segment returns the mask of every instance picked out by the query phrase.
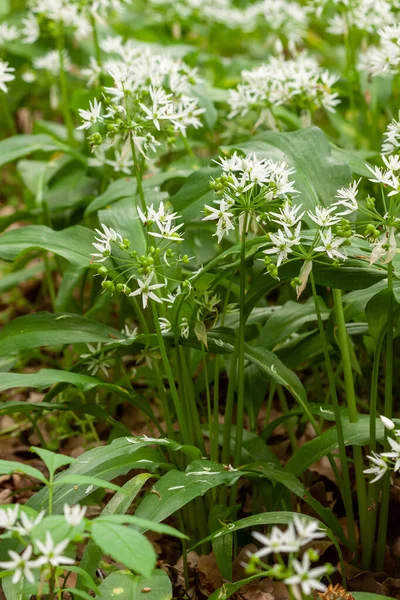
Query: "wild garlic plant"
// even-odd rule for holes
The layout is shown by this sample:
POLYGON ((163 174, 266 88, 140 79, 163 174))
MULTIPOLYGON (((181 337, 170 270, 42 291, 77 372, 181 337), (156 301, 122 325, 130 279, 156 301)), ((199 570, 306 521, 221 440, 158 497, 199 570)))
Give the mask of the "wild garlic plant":
POLYGON ((264 123, 273 120, 274 108, 281 106, 289 107, 309 122, 311 116, 316 110, 323 108, 329 112, 334 112, 340 101, 337 93, 333 89, 334 84, 338 81, 338 77, 321 68, 315 59, 305 52, 295 53, 293 58, 286 59, 284 55, 275 57, 271 56, 267 63, 253 69, 242 72, 242 81, 235 90, 230 90, 229 100, 230 110, 228 117, 232 119, 238 116, 243 117, 249 113, 255 116, 254 129, 264 123))
POLYGON ((318 562, 320 558, 318 551, 309 546, 314 541, 325 537, 325 533, 320 530, 316 522, 300 516, 294 516, 293 522, 288 525, 287 529, 283 530, 276 526, 272 527, 268 536, 258 532, 252 532, 253 538, 263 546, 250 556, 249 562, 246 567, 247 574, 251 575, 258 573, 264 577, 269 577, 275 580, 282 581, 288 586, 290 595, 297 600, 312 598, 315 591, 325 592, 328 588, 320 579, 329 577, 336 571, 330 563, 313 567, 312 564, 318 562), (269 564, 269 557, 274 559, 274 564, 269 564))
MULTIPOLYGON (((111 85, 106 85, 100 101, 96 98, 91 102, 88 109, 80 109, 79 113, 83 122, 78 129, 88 130, 95 127, 99 130, 89 136, 94 156, 90 161, 91 166, 103 168, 109 164, 115 172, 130 174, 134 167, 143 211, 146 207, 142 187, 142 180, 145 162, 163 141, 172 143, 179 134, 185 140, 187 127, 199 128, 202 124, 199 117, 205 110, 199 106, 198 99, 192 92, 192 86, 200 81, 196 69, 190 69, 183 61, 165 56, 154 54, 138 46, 123 45, 117 38, 116 43, 111 46, 111 52, 115 55, 104 63, 104 71, 110 79, 111 85)), ((85 72, 90 81, 97 73, 95 64, 94 69, 85 72)))

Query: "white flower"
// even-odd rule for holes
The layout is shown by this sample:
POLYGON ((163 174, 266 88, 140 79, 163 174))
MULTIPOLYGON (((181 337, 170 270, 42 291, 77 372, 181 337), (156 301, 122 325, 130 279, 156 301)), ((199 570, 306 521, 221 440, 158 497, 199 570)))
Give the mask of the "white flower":
POLYGON ((69 538, 65 540, 56 545, 55 545, 50 532, 46 530, 45 543, 38 540, 35 542, 37 547, 42 554, 42 556, 36 561, 38 565, 44 565, 48 564, 55 567, 63 565, 71 565, 75 563, 73 559, 61 555, 68 546, 70 542, 69 538))
POLYGON ((289 230, 286 226, 284 230, 280 230, 275 234, 270 233, 269 236, 270 240, 273 245, 272 247, 263 251, 266 254, 278 254, 277 265, 279 267, 283 261, 287 260, 288 254, 292 252, 292 247, 298 245, 300 242, 300 222, 296 228, 294 235, 289 230))
POLYGON ((121 235, 116 232, 112 229, 103 224, 101 224, 103 231, 95 229, 98 237, 95 238, 97 241, 108 246, 113 242, 122 244, 123 240, 121 235))
POLYGON ((38 560, 34 561, 30 561, 32 554, 32 546, 28 545, 21 555, 12 550, 7 551, 11 559, 10 561, 0 562, 0 567, 3 569, 15 571, 12 577, 12 583, 15 584, 24 579, 33 584, 35 580, 32 570, 42 565, 38 560))
POLYGON ((315 213, 308 211, 308 215, 315 223, 321 227, 330 227, 340 222, 340 218, 336 215, 332 214, 337 208, 334 206, 327 208, 317 206, 315 209, 315 213))
POLYGON ((79 114, 83 121, 84 121, 82 125, 77 128, 79 130, 83 129, 86 130, 90 128, 94 124, 102 120, 101 114, 102 110, 102 103, 94 99, 93 103, 89 100, 89 110, 80 109, 78 110, 79 114))
POLYGON ((295 515, 293 520, 297 535, 297 537, 301 545, 305 544, 314 540, 326 537, 326 533, 320 530, 318 522, 310 519, 295 515))
POLYGON ((376 166, 375 167, 371 167, 367 164, 366 163, 366 167, 370 170, 374 177, 375 178, 370 178, 369 181, 382 184, 385 185, 391 185, 392 183, 392 173, 389 169, 385 171, 376 166))
POLYGON ((385 428, 389 430, 390 431, 394 429, 395 427, 395 423, 390 419, 382 415, 380 415, 380 418, 385 428))
POLYGON ((129 154, 125 153, 121 150, 120 152, 116 150, 114 154, 114 160, 108 159, 105 160, 105 163, 111 166, 116 173, 125 173, 126 175, 130 175, 134 163, 132 159, 129 154))
POLYGON ((347 256, 343 253, 339 251, 340 246, 345 242, 345 238, 334 238, 331 229, 327 229, 326 232, 320 231, 320 235, 322 244, 314 249, 316 253, 317 252, 324 252, 332 259, 340 259, 346 260, 347 256))
POLYGON ((205 207, 209 213, 204 217, 202 221, 217 220, 217 230, 215 234, 213 234, 217 236, 218 243, 220 243, 224 235, 228 235, 229 231, 235 229, 234 225, 232 221, 233 216, 234 216, 232 212, 229 212, 229 206, 225 200, 222 200, 218 202, 220 207, 216 208, 206 205, 205 207))
POLYGON ((6 84, 14 80, 16 77, 12 74, 15 72, 15 68, 9 67, 9 63, 2 60, 0 60, 0 90, 5 93, 8 93, 8 88, 6 84))
POLYGON ((302 204, 296 206, 292 206, 289 202, 285 202, 282 208, 280 208, 278 213, 272 212, 271 210, 270 215, 274 217, 272 221, 282 226, 294 227, 301 220, 305 213, 303 212, 299 215, 296 213, 302 208, 302 204))
POLYGON ((289 534, 280 530, 278 527, 273 527, 269 536, 266 536, 258 532, 252 532, 253 537, 264 546, 253 555, 259 558, 262 558, 271 554, 285 552, 283 553, 297 552, 299 549, 299 545, 296 539, 293 538, 293 530, 289 530, 289 534))
POLYGON ((19 510, 19 506, 17 503, 14 507, 10 507, 6 509, 0 509, 0 529, 4 529, 9 530, 13 529, 16 522, 18 518, 19 510))
POLYGON ((33 528, 41 522, 44 516, 45 512, 41 511, 36 517, 29 518, 25 512, 21 511, 20 518, 20 524, 17 524, 14 528, 19 534, 24 536, 29 535, 33 528))
POLYGON ((392 459, 391 460, 395 461, 394 470, 396 473, 400 468, 400 443, 399 441, 389 437, 388 440, 391 450, 390 452, 383 452, 380 456, 385 457, 392 459))
POLYGON ((388 468, 388 465, 384 459, 380 455, 375 452, 372 452, 372 456, 368 455, 367 459, 369 459, 373 466, 363 471, 366 474, 371 474, 376 476, 372 479, 370 483, 374 483, 384 476, 388 468))
POLYGON ((4 22, 0 24, 0 45, 4 45, 15 40, 19 38, 19 33, 16 27, 5 22, 4 22))
POLYGON ((336 197, 338 199, 332 206, 337 209, 343 207, 344 210, 340 212, 336 212, 336 216, 345 216, 357 211, 358 209, 358 200, 357 202, 358 187, 360 180, 354 182, 347 188, 342 188, 337 191, 336 197))
POLYGON ((324 591, 326 590, 326 586, 320 582, 320 578, 328 572, 325 566, 310 568, 311 564, 309 553, 305 551, 301 563, 296 559, 293 560, 292 566, 296 574, 291 576, 284 580, 284 583, 288 585, 300 586, 302 591, 306 596, 310 596, 314 590, 324 591))
POLYGON ((161 299, 153 290, 165 287, 165 283, 154 284, 150 285, 151 281, 153 277, 153 272, 151 272, 144 281, 137 279, 138 289, 128 295, 131 296, 142 295, 143 308, 147 307, 148 300, 149 298, 159 303, 163 303, 161 299))
POLYGON ((86 507, 84 506, 82 507, 78 505, 72 506, 67 505, 69 504, 64 504, 63 510, 65 518, 67 522, 71 527, 75 527, 79 525, 84 517, 86 512, 86 507))
POLYGON ((110 366, 106 361, 106 356, 103 352, 97 356, 91 356, 94 354, 99 352, 101 348, 101 342, 98 341, 97 348, 93 347, 90 343, 86 344, 91 353, 83 354, 79 357, 85 360, 88 370, 91 375, 95 376, 100 369, 107 378, 108 376, 108 370, 110 366))
POLYGON ((159 321, 160 329, 162 333, 167 333, 171 331, 172 326, 171 322, 167 319, 163 317, 159 317, 159 321))

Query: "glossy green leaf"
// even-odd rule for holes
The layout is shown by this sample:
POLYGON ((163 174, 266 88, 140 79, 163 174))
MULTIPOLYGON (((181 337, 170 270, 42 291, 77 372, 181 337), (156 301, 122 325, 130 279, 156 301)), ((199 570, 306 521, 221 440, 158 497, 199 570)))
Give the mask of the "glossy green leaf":
MULTIPOLYGON (((56 383, 63 382, 73 385, 87 392, 94 387, 104 385, 105 382, 97 378, 79 373, 49 369, 43 369, 37 373, 22 374, 16 373, 3 373, 0 382, 0 391, 12 388, 24 387, 29 388, 46 389, 56 383)), ((4 408, 0 406, 0 412, 4 408)))
POLYGON ((212 201, 213 193, 210 189, 210 178, 218 176, 220 172, 219 168, 210 167, 196 171, 188 177, 183 185, 177 193, 171 198, 171 202, 175 210, 184 217, 185 221, 198 218, 204 208, 204 204, 212 201))
POLYGON ((29 154, 40 151, 44 152, 65 151, 68 147, 61 143, 51 136, 44 134, 31 135, 27 134, 25 135, 21 134, 16 136, 4 139, 0 143, 0 166, 4 165, 19 158, 23 157, 29 154))
MULTIPOLYGON (((111 480, 118 476, 123 475, 134 469, 141 469, 152 470, 167 462, 158 450, 149 446, 164 446, 173 451, 180 451, 192 456, 201 456, 200 450, 191 446, 183 446, 171 440, 162 439, 154 440, 150 438, 123 438, 115 439, 111 444, 91 449, 80 456, 75 464, 71 465, 62 475, 73 479, 76 475, 94 477, 107 481, 111 480)), ((53 497, 53 514, 62 513, 64 503, 75 504, 88 495, 86 486, 78 486, 77 489, 69 484, 55 487, 53 497)), ((48 497, 46 490, 42 490, 29 501, 30 506, 38 509, 47 505, 48 497)), ((144 514, 141 518, 148 518, 144 514)))
POLYGON ((117 571, 109 575, 102 583, 99 587, 101 596, 96 596, 96 600, 110 600, 113 598, 118 598, 118 600, 172 600, 172 586, 167 574, 162 570, 155 570, 149 577, 141 576, 136 576, 128 571, 117 571))
MULTIPOLYGON (((126 339, 119 331, 97 322, 75 314, 64 313, 60 314, 53 314, 43 312, 17 318, 7 324, 0 333, 0 357, 16 352, 20 352, 39 347, 66 344, 97 342, 108 343, 116 339, 126 339)), ((56 371, 50 370, 48 382, 55 376, 56 371)), ((74 382, 79 382, 77 377, 74 382)))
MULTIPOLYGON (((316 438, 307 442, 299 448, 295 454, 290 458, 286 465, 285 469, 300 476, 307 468, 328 454, 338 449, 338 445, 337 432, 335 427, 331 427, 316 438)), ((344 440, 346 446, 354 445, 359 446, 363 446, 369 443, 369 415, 359 415, 359 420, 355 423, 349 423, 348 419, 343 417, 342 422, 343 426, 344 440)), ((384 429, 381 421, 377 418, 376 423, 377 436, 379 440, 383 435, 384 429)))
POLYGON ((214 462, 202 460, 195 460, 187 467, 185 472, 173 470, 165 474, 152 488, 155 493, 148 494, 136 511, 135 516, 139 518, 158 522, 162 521, 195 498, 203 495, 209 490, 222 484, 231 485, 237 480, 240 474, 236 472, 227 471, 223 466, 214 462))
POLYGON ((43 474, 37 469, 26 464, 15 461, 0 460, 0 474, 2 475, 16 473, 22 473, 32 478, 37 479, 46 485, 47 481, 43 474))
POLYGON ((30 225, 10 230, 0 236, 0 258, 9 261, 15 260, 20 254, 29 250, 39 249, 54 253, 61 256, 74 265, 82 267, 87 267, 91 261, 90 255, 93 251, 93 232, 88 228, 78 225, 59 231, 55 231, 46 226, 38 225, 30 225))
POLYGON ((149 577, 156 564, 156 554, 152 545, 144 536, 134 529, 117 524, 96 519, 93 523, 92 528, 92 537, 94 541, 102 550, 105 554, 110 556, 116 561, 123 564, 130 569, 138 573, 149 577))
POLYGON ((34 451, 42 460, 46 466, 51 476, 60 468, 67 465, 72 464, 77 461, 75 458, 62 454, 58 454, 42 448, 35 447, 31 447, 31 451, 34 451))

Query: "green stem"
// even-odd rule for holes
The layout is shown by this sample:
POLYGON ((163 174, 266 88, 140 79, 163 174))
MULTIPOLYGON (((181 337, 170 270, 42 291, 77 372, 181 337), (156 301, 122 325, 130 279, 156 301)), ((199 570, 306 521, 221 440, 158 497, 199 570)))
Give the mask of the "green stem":
MULTIPOLYGON (((377 342, 374 353, 374 357, 371 381, 370 406, 370 440, 369 447, 371 452, 376 451, 376 428, 377 406, 378 389, 379 369, 381 353, 383 342, 383 335, 377 342)), ((376 508, 373 508, 368 511, 367 520, 367 533, 366 538, 363 544, 363 569, 370 570, 376 531, 377 513, 376 508)), ((378 502, 378 483, 371 483, 368 488, 368 507, 376 507, 378 502)))
POLYGON ((158 318, 158 312, 154 301, 151 301, 151 307, 158 341, 164 367, 169 385, 174 406, 181 430, 184 443, 189 444, 191 441, 185 415, 180 401, 168 356, 166 349, 164 340, 161 331, 158 318))
MULTIPOLYGON (((298 446, 297 441, 294 430, 293 423, 293 418, 289 418, 287 421, 287 428, 292 449, 293 453, 297 452, 298 446)), ((278 386, 278 395, 283 413, 283 414, 287 414, 289 412, 289 408, 287 402, 282 386, 278 386)))
POLYGON ((138 160, 137 154, 133 138, 132 132, 130 132, 129 135, 132 157, 134 162, 135 174, 137 185, 137 193, 139 194, 141 205, 142 212, 146 212, 147 208, 142 182, 142 170, 138 160))
MULTIPOLYGON (((386 344, 385 373, 385 391, 384 414, 389 420, 392 416, 393 408, 392 404, 393 400, 392 392, 393 394, 393 266, 391 261, 388 265, 388 314, 386 344)), ((383 480, 382 492, 380 510, 376 554, 376 570, 382 570, 384 561, 387 533, 390 487, 390 473, 387 472, 383 480)), ((387 431, 385 428, 385 449, 388 450, 387 431)))
POLYGON ((208 370, 207 354, 204 350, 203 359, 204 374, 205 382, 206 399, 207 405, 207 409, 208 427, 210 439, 210 446, 211 444, 211 438, 213 430, 213 425, 212 408, 211 404, 210 385, 208 370))
POLYGON ((195 436, 190 443, 195 444, 195 440, 197 447, 201 449, 202 453, 205 454, 205 449, 201 426, 200 418, 196 402, 193 381, 188 368, 188 364, 190 360, 190 350, 185 352, 184 348, 180 345, 179 350, 181 369, 189 414, 189 418, 193 424, 195 436))
POLYGON ((2 92, 0 92, 3 108, 3 115, 5 118, 5 120, 9 127, 12 134, 12 135, 16 135, 17 133, 15 122, 11 114, 11 113, 7 98, 7 95, 2 92))
POLYGON ((325 332, 318 300, 314 277, 311 270, 310 278, 319 331, 321 339, 331 395, 333 409, 335 417, 339 451, 342 473, 341 490, 347 518, 348 530, 348 540, 351 548, 355 549, 355 531, 353 507, 352 503, 351 486, 345 443, 344 438, 342 421, 335 383, 335 379, 331 361, 325 332))
MULTIPOLYGON (((342 357, 345 387, 347 404, 350 423, 356 423, 358 420, 358 415, 351 361, 350 351, 342 302, 342 294, 341 290, 333 289, 333 293, 335 308, 339 345, 342 357)), ((367 497, 365 479, 363 471, 363 455, 361 446, 353 446, 353 451, 355 466, 358 504, 361 535, 361 539, 363 543, 366 539, 367 517, 367 497)))
POLYGON ((245 364, 244 348, 245 344, 245 330, 246 318, 244 312, 246 288, 246 269, 245 265, 246 253, 246 243, 247 213, 244 219, 241 235, 240 270, 240 297, 239 301, 240 313, 240 318, 237 342, 238 346, 238 393, 236 417, 236 432, 235 441, 234 464, 235 467, 239 466, 241 459, 243 436, 244 405, 245 372, 244 374, 245 364))
POLYGON ((69 145, 73 146, 75 145, 74 128, 69 106, 69 101, 68 86, 64 60, 64 35, 60 24, 60 30, 57 38, 57 42, 60 64, 59 78, 62 102, 62 107, 64 115, 65 124, 67 128, 69 145))

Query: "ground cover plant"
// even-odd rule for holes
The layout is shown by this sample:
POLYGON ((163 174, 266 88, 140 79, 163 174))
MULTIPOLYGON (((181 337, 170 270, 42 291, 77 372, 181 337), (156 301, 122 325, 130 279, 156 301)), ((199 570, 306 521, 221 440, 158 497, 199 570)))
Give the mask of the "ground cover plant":
POLYGON ((205 599, 376 600, 377 595, 400 598, 399 508, 400 432, 397 338, 400 331, 400 260, 397 248, 400 223, 400 3, 395 0, 105 0, 3 0, 0 4, 1 196, 0 221, 1 322, 0 339, 0 594, 7 600, 89 598, 136 600, 205 599))

